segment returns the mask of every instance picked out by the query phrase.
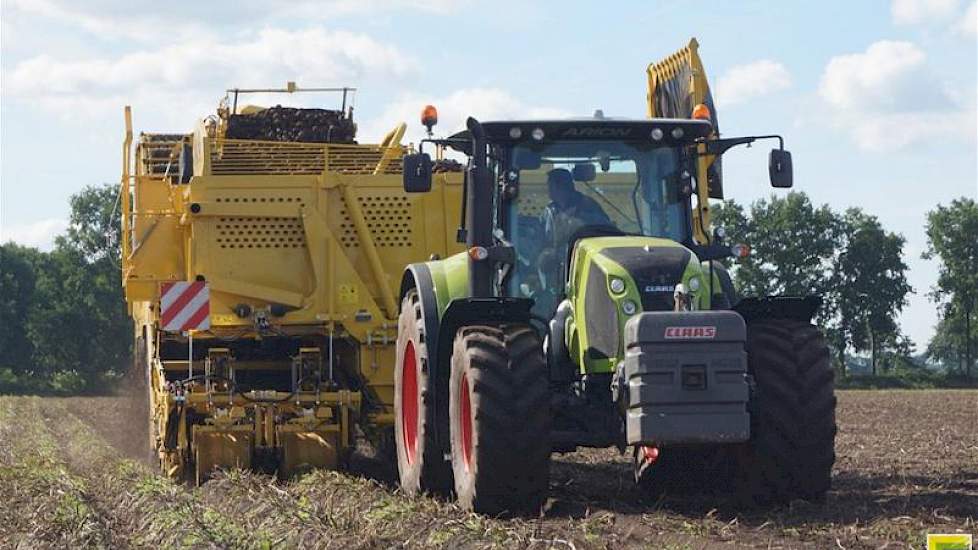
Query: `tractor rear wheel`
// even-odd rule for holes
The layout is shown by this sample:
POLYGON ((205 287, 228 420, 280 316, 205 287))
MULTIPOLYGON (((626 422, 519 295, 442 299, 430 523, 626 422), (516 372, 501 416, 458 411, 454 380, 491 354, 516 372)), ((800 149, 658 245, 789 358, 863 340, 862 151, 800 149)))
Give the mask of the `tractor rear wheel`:
POLYGON ((546 498, 548 490, 551 446, 549 437, 551 420, 549 378, 540 340, 535 330, 525 325, 505 325, 500 327, 474 326, 459 329, 454 342, 450 388, 449 409, 455 489, 460 506, 464 509, 489 514, 538 513, 546 498))
POLYGON ((761 505, 783 503, 794 499, 821 500, 831 485, 831 470, 835 460, 834 441, 837 429, 835 419, 834 372, 829 363, 829 351, 818 328, 806 322, 781 319, 757 321, 749 325, 747 346, 749 369, 756 386, 751 405, 751 440, 736 451, 737 472, 736 481, 739 496, 751 503, 761 505))
POLYGON ((436 440, 437 418, 432 391, 436 391, 427 363, 428 355, 422 310, 417 290, 413 289, 408 292, 403 300, 399 317, 395 375, 395 439, 400 486, 407 495, 415 495, 426 492, 443 494, 449 492, 452 486, 451 465, 436 440))

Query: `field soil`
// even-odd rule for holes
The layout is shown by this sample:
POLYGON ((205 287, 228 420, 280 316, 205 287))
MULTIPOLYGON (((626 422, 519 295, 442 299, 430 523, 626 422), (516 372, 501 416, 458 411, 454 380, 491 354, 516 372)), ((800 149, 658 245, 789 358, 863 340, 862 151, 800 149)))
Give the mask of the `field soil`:
POLYGON ((171 483, 147 464, 145 417, 137 400, 124 397, 78 398, 0 397, 0 548, 154 547, 233 548, 385 548, 397 547, 512 548, 924 548, 926 532, 978 532, 978 391, 839 391, 837 455, 833 487, 823 504, 797 503, 774 509, 748 511, 723 494, 696 493, 652 497, 634 488, 629 457, 607 449, 555 455, 548 506, 540 518, 496 519, 465 513, 446 501, 426 497, 408 498, 398 493, 391 468, 366 454, 354 461, 353 473, 314 472, 288 483, 260 474, 232 470, 198 488, 171 483))

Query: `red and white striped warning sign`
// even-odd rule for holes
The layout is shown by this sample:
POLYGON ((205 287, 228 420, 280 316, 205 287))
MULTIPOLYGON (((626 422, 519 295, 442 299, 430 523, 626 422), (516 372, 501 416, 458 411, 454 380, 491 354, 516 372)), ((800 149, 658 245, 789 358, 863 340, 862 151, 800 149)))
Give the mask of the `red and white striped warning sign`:
POLYGON ((182 332, 190 330, 205 330, 210 328, 209 289, 207 283, 196 281, 194 282, 170 282, 161 284, 161 322, 163 330, 173 332, 182 332))

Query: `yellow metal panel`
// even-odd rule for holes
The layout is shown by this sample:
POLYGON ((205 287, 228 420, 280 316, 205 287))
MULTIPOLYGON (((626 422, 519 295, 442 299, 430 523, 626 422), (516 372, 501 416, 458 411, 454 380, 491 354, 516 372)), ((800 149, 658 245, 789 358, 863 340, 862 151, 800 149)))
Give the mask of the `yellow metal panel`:
POLYGON ((409 211, 406 207, 409 199, 378 201, 383 207, 381 216, 370 216, 375 223, 368 226, 362 206, 374 203, 376 195, 366 197, 358 196, 351 184, 342 185, 343 201, 349 217, 354 225, 359 243, 366 255, 375 285, 380 290, 381 304, 389 319, 394 319, 397 312, 388 272, 385 271, 378 252, 374 229, 390 234, 390 237, 378 237, 388 242, 400 243, 406 238, 399 227, 403 224, 396 222, 393 212, 406 215, 409 211), (401 235, 394 235, 395 230, 401 235), (386 231, 379 229, 385 227, 386 231), (392 225, 395 229, 391 232, 392 225))
POLYGON ((219 278, 210 278, 208 281, 212 291, 222 292, 235 295, 261 299, 271 302, 296 307, 300 307, 303 302, 303 298, 302 294, 276 288, 234 280, 219 278))
POLYGON ((233 426, 228 429, 222 429, 218 430, 211 426, 195 425, 193 435, 193 444, 195 449, 196 479, 198 484, 203 483, 218 468, 238 468, 247 469, 251 467, 254 435, 251 426, 233 426))
POLYGON ((123 274, 126 280, 134 279, 139 280, 164 281, 180 279, 185 271, 184 229, 179 225, 179 218, 174 215, 163 214, 151 216, 141 216, 136 219, 145 219, 146 223, 136 225, 142 230, 134 241, 134 247, 129 261, 131 265, 129 270, 123 274))
POLYGON ((395 352, 394 339, 393 337, 385 344, 382 340, 361 348, 360 359, 360 367, 361 375, 367 380, 369 385, 383 404, 392 412, 394 399, 394 378, 395 352))
POLYGON ((284 425, 279 427, 278 437, 282 451, 282 457, 279 467, 279 475, 285 479, 312 469, 319 468, 335 469, 339 466, 339 434, 335 431, 307 431, 297 426, 284 425))

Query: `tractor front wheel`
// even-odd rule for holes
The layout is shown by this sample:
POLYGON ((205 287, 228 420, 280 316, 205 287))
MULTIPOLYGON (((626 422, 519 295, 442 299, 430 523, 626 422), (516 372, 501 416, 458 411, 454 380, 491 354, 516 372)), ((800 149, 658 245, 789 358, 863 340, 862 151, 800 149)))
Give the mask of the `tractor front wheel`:
POLYGON ((475 326, 460 328, 454 341, 449 400, 452 458, 456 492, 460 506, 464 509, 489 514, 538 513, 546 498, 548 490, 551 446, 549 437, 551 420, 548 372, 539 337, 531 327, 523 325, 505 325, 499 327, 475 326))
POLYGON ((778 319, 760 321, 749 324, 747 348, 749 367, 755 386, 751 407, 751 440, 746 444, 738 447, 736 452, 737 474, 736 479, 739 496, 749 503, 764 505, 783 503, 794 499, 821 500, 831 485, 831 470, 835 460, 834 441, 837 429, 835 419, 834 372, 830 366, 828 349, 818 328, 806 322, 778 319))
POLYGON ((403 299, 399 317, 395 375, 395 439, 400 486, 405 493, 412 496, 425 492, 442 494, 450 491, 452 483, 451 476, 451 465, 436 440, 437 416, 432 392, 437 391, 427 366, 428 354, 425 336, 425 329, 421 306, 417 291, 412 288, 403 299))

